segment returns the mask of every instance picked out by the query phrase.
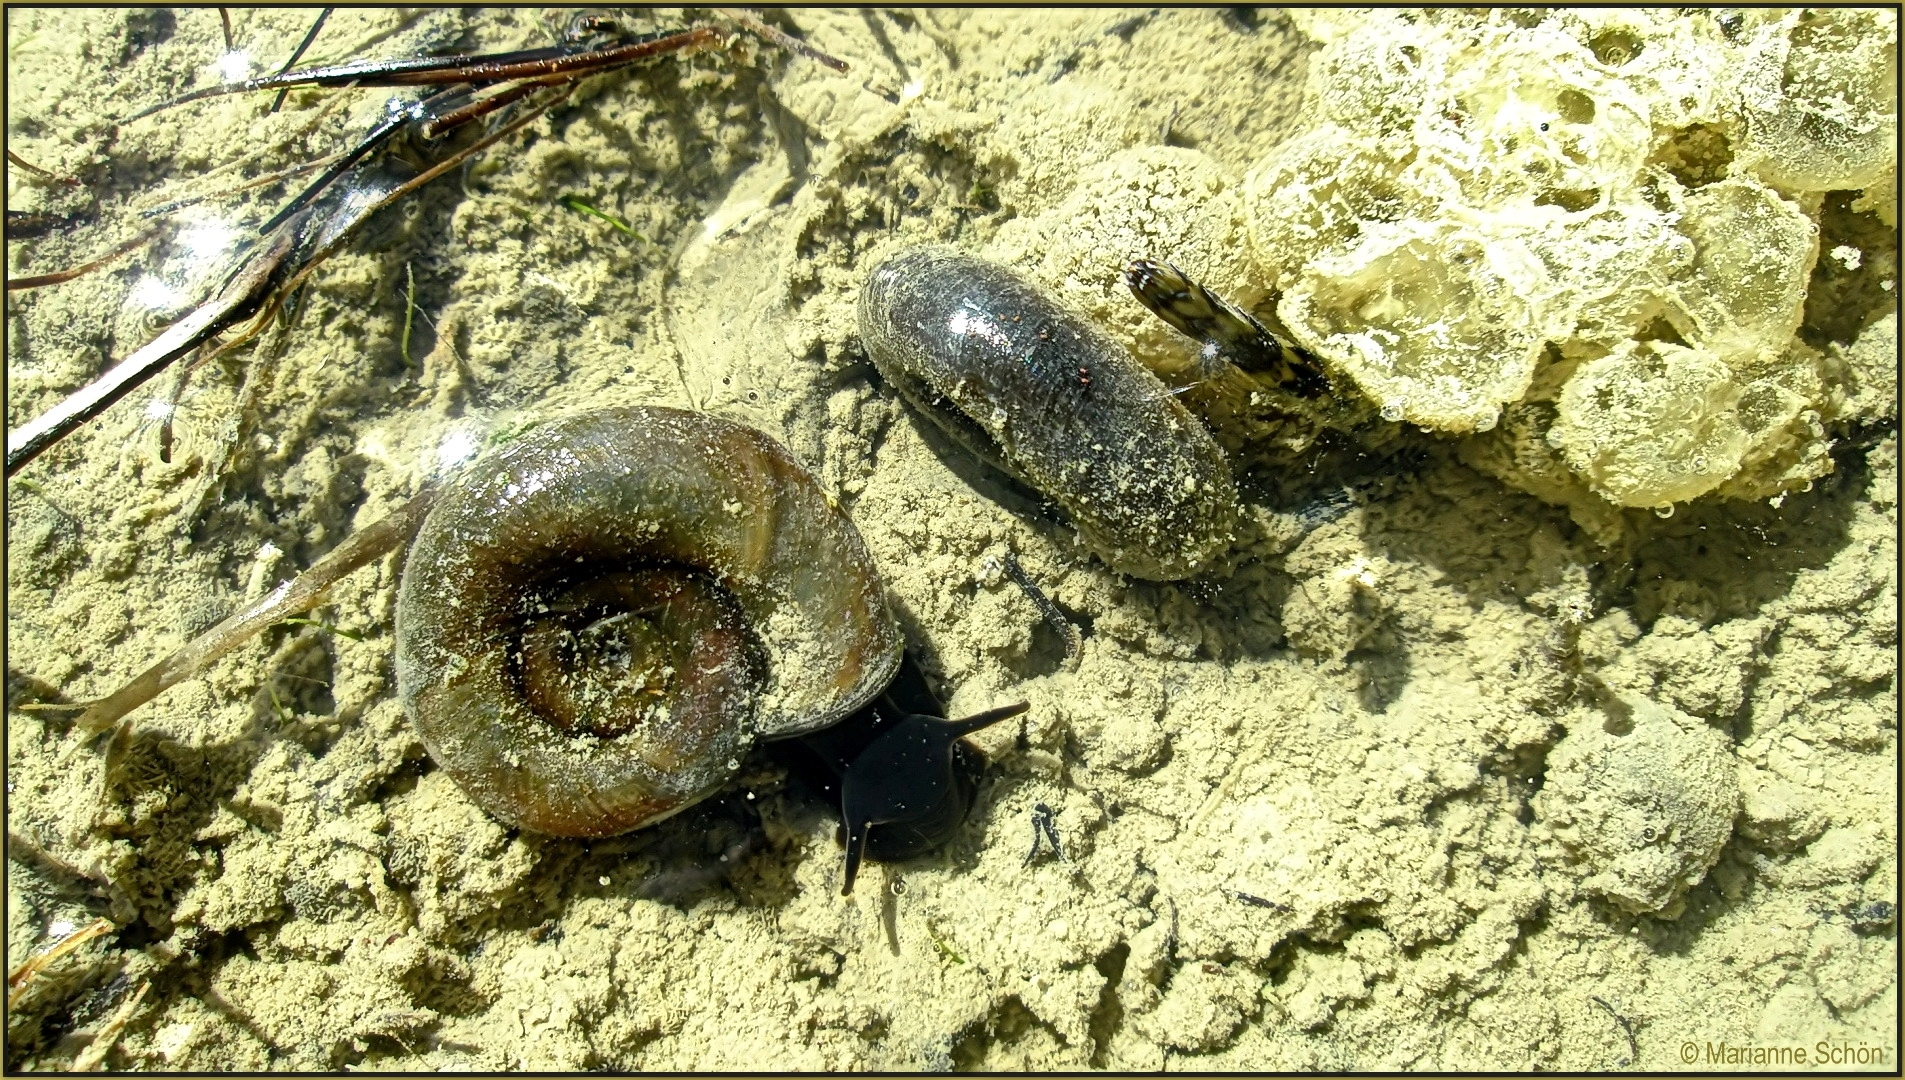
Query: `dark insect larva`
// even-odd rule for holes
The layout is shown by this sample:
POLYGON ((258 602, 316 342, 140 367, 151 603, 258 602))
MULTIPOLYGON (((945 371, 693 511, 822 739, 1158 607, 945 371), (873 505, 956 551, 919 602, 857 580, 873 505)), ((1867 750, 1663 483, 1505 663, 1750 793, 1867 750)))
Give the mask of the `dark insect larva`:
POLYGON ((1194 575, 1232 542, 1237 496, 1226 457, 1207 430, 1124 348, 1011 271, 950 248, 925 246, 889 258, 872 272, 858 302, 859 329, 867 351, 886 380, 910 403, 974 453, 1056 501, 1071 517, 1085 543, 1115 570, 1136 577, 1170 581, 1194 575))
POLYGON ((1124 276, 1128 289, 1146 308, 1179 331, 1200 343, 1200 367, 1206 376, 1222 363, 1233 363, 1248 372, 1261 373, 1281 389, 1305 399, 1315 399, 1331 388, 1319 359, 1304 348, 1273 333, 1257 319, 1191 279, 1169 263, 1137 258, 1127 265, 1124 276))

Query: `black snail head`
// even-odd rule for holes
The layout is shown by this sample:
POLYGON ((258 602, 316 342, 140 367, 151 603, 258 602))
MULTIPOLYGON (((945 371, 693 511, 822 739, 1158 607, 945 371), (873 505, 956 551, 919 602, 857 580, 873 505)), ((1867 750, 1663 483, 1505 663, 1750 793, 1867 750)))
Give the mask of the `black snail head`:
MULTIPOLYGON (((928 848, 944 842, 969 813, 974 784, 965 762, 956 760, 963 736, 1026 711, 1029 703, 1019 702, 955 721, 923 714, 904 714, 868 746, 849 766, 841 781, 842 815, 847 834, 842 895, 849 895, 862 857, 867 851, 874 826, 880 827, 882 840, 890 831, 897 846, 928 848)), ((882 859, 905 857, 891 854, 882 848, 882 859)))
POLYGON ((810 783, 828 797, 838 799, 846 842, 842 895, 850 895, 861 860, 897 861, 918 856, 949 841, 968 816, 985 757, 962 737, 1029 709, 1024 701, 955 721, 942 718, 943 707, 928 688, 916 663, 908 653, 895 680, 875 702, 836 726, 785 744, 798 750, 789 764, 805 772, 810 783))

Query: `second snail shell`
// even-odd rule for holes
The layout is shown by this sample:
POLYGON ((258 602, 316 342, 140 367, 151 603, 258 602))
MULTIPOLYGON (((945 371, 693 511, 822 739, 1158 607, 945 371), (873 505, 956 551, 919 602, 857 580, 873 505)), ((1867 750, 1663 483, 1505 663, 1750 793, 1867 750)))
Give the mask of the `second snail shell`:
POLYGON ((1112 570, 1155 581, 1185 579, 1207 568, 1234 540, 1237 495, 1228 462, 1212 435, 1121 344, 1014 272, 953 248, 929 246, 901 251, 872 270, 858 300, 858 326, 868 354, 889 385, 956 442, 1061 505, 1085 542, 1112 570))
POLYGON ((419 530, 405 563, 398 599, 396 660, 399 692, 431 755, 483 808, 509 823, 554 836, 606 836, 649 824, 704 798, 729 782, 752 741, 795 736, 834 724, 879 695, 897 671, 903 643, 869 554, 850 521, 782 447, 758 431, 708 415, 654 406, 593 411, 552 421, 485 456, 451 481, 419 530))

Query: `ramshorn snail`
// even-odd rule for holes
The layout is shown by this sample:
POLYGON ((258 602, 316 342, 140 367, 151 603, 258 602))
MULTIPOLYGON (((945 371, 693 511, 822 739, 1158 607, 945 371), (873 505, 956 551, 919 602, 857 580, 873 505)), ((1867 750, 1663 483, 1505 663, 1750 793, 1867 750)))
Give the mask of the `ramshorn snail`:
POLYGON ((882 376, 915 407, 975 454, 1053 499, 1070 515, 1085 543, 1116 571, 1162 581, 1190 577, 1231 544, 1236 515, 1236 491, 1226 456, 1207 430, 1126 349, 1010 271, 952 248, 923 246, 889 258, 872 271, 858 301, 861 340, 882 376))
POLYGON ((902 838, 923 828, 939 843, 963 820, 971 792, 953 773, 958 736, 1025 709, 1020 704, 956 723, 922 715, 918 705, 873 705, 900 671, 903 641, 870 556, 854 526, 785 450, 759 431, 708 415, 651 407, 600 410, 551 421, 484 457, 450 482, 419 529, 404 566, 396 619, 399 692, 432 757, 487 811, 522 828, 561 836, 605 836, 659 821, 726 785, 753 741, 817 734, 860 712, 871 726, 854 741, 827 735, 818 754, 851 745, 841 786, 848 833, 847 890, 873 825, 895 834, 896 846, 873 845, 874 855, 909 849, 902 838))

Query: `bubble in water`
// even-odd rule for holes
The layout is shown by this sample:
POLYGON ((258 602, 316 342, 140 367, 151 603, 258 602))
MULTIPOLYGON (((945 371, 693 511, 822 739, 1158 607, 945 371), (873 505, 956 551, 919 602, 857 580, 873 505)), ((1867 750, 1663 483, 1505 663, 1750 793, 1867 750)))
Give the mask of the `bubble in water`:
POLYGON ((726 763, 726 767, 730 771, 738 770, 740 764, 738 760, 733 758, 729 758, 726 763))
POLYGON ((1671 518, 1676 510, 1673 503, 1663 503, 1653 508, 1653 512, 1658 518, 1665 519, 1671 518))
POLYGON ((1400 401, 1393 400, 1384 403, 1381 408, 1380 414, 1383 420, 1390 422, 1400 421, 1404 417, 1405 409, 1404 404, 1400 401))

